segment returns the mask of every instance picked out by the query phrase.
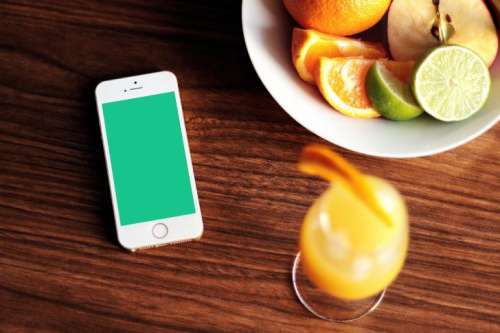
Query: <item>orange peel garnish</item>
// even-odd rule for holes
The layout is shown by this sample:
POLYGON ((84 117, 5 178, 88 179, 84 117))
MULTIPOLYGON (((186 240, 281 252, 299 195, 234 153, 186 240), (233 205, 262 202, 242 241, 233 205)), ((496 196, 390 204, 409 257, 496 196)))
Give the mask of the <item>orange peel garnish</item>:
POLYGON ((302 172, 309 175, 317 176, 332 183, 340 181, 345 182, 362 201, 384 222, 388 225, 392 225, 392 220, 390 215, 384 208, 380 202, 373 188, 366 179, 366 176, 346 160, 332 150, 328 146, 317 144, 313 144, 305 147, 302 152, 298 164, 298 169, 302 172))

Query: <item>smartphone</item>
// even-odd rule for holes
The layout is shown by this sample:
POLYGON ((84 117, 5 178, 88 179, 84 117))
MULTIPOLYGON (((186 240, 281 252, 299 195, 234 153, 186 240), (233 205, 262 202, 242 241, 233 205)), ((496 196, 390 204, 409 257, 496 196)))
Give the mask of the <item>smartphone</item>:
POLYGON ((203 231, 203 223, 197 193, 176 77, 172 72, 163 71, 154 73, 100 82, 95 90, 101 132, 117 233, 119 243, 125 248, 132 251, 139 249, 192 240, 201 238, 203 231))

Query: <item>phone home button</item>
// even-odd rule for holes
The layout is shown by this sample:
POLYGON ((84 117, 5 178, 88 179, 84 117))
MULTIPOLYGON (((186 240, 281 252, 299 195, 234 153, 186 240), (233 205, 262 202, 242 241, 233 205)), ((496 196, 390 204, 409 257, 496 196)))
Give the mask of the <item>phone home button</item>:
POLYGON ((166 237, 168 233, 168 229, 165 224, 161 223, 158 223, 153 226, 152 233, 155 238, 161 239, 166 237))

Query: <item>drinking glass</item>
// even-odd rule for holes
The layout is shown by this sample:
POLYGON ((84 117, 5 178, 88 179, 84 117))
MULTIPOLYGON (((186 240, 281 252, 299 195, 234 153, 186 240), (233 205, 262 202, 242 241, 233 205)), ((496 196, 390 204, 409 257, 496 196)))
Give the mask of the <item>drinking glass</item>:
POLYGON ((300 251, 295 258, 292 270, 292 280, 295 293, 303 306, 316 317, 335 322, 347 322, 359 319, 376 309, 382 301, 387 287, 397 276, 405 261, 409 239, 408 230, 408 222, 405 203, 397 190, 385 180, 371 176, 363 175, 379 205, 390 217, 389 222, 380 219, 346 180, 333 181, 327 190, 315 201, 306 214, 300 233, 300 251))

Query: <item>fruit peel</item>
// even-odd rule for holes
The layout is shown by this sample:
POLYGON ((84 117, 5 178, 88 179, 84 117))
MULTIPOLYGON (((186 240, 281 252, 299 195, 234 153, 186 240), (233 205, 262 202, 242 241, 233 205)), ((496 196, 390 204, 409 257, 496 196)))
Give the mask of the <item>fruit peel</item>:
POLYGON ((390 73, 381 62, 376 62, 369 70, 366 81, 366 89, 371 102, 375 109, 384 117, 391 120, 401 121, 405 121, 413 119, 421 115, 424 111, 416 102, 413 98, 410 86, 390 73))

